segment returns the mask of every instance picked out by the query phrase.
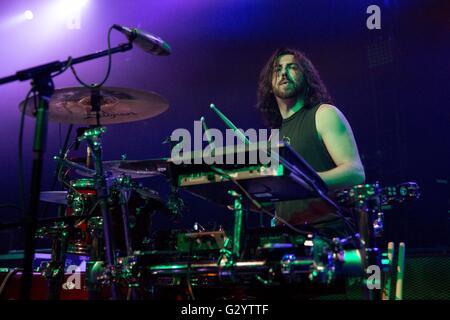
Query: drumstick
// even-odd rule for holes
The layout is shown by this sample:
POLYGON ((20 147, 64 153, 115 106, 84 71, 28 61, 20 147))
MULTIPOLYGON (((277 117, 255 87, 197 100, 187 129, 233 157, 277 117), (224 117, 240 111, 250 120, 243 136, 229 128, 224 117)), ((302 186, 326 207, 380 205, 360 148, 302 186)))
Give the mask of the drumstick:
POLYGON ((386 276, 385 283, 385 287, 383 291, 383 295, 382 299, 385 300, 390 300, 391 294, 392 274, 394 255, 394 243, 389 241, 388 246, 388 250, 387 254, 388 262, 388 270, 386 276))
POLYGON ((397 273, 396 292, 395 296, 395 300, 402 300, 403 298, 403 289, 404 269, 405 249, 405 243, 401 242, 399 245, 398 254, 397 273))
POLYGON ((219 117, 225 124, 228 128, 232 129, 236 136, 245 144, 249 144, 251 143, 249 139, 243 134, 241 130, 240 130, 218 109, 215 105, 211 103, 210 107, 219 117))
POLYGON ((208 144, 210 145, 212 150, 216 149, 215 148, 215 145, 211 135, 209 129, 207 125, 204 117, 202 116, 200 119, 200 120, 202 124, 203 130, 205 131, 205 135, 207 139, 208 144))

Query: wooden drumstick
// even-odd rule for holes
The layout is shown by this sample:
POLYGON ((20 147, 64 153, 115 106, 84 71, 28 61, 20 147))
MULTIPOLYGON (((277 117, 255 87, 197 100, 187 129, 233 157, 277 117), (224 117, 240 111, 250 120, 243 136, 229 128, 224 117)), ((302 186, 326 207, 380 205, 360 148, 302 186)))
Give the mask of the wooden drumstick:
POLYGON ((93 168, 92 157, 92 151, 90 147, 88 146, 87 145, 86 154, 86 166, 87 168, 91 168, 91 169, 93 168))
POLYGON ((394 243, 389 241, 388 246, 388 250, 387 254, 388 262, 388 269, 385 280, 385 287, 383 291, 383 294, 382 299, 385 300, 390 300, 391 294, 392 277, 393 271, 392 273, 393 268, 394 258, 394 243))
POLYGON ((403 289, 404 269, 405 249, 405 243, 401 242, 399 245, 398 253, 397 274, 396 289, 395 300, 402 300, 403 298, 403 289))

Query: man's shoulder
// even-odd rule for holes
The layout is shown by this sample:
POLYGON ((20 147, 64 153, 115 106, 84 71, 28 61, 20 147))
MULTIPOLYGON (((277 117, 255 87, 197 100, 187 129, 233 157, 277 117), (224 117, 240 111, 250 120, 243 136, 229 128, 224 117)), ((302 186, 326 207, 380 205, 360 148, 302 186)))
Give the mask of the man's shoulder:
POLYGON ((321 104, 317 110, 316 115, 316 126, 319 132, 320 132, 324 129, 332 127, 340 126, 346 121, 344 116, 342 112, 335 106, 330 104, 321 104))
POLYGON ((316 120, 323 121, 331 121, 335 120, 342 119, 343 115, 341 111, 335 106, 330 104, 321 104, 318 108, 316 114, 316 120))
POLYGON ((340 110, 335 106, 331 104, 323 103, 324 104, 320 104, 317 110, 317 114, 326 115, 333 115, 341 114, 340 110))

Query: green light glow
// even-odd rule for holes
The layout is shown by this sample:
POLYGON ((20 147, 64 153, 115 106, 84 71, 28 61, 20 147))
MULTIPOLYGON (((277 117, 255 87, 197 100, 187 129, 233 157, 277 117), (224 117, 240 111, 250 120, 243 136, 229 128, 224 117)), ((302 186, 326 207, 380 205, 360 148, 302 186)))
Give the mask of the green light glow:
POLYGON ((346 252, 345 250, 344 262, 347 264, 354 264, 358 265, 361 263, 361 259, 360 252, 357 250, 347 250, 346 252))
POLYGON ((276 176, 283 176, 284 170, 284 166, 281 164, 279 164, 277 171, 276 176))
POLYGON ((314 264, 314 261, 312 260, 295 260, 290 262, 287 264, 294 265, 310 265, 314 264))
POLYGON ((73 188, 91 188, 95 187, 95 183, 93 179, 79 179, 72 181, 71 184, 73 188))
POLYGON ((185 265, 162 265, 150 267, 150 270, 167 270, 182 269, 186 269, 187 267, 187 265, 183 264, 185 265))
POLYGON ((107 131, 105 127, 96 127, 98 128, 89 129, 91 130, 86 130, 84 133, 84 137, 95 136, 97 136, 107 131))

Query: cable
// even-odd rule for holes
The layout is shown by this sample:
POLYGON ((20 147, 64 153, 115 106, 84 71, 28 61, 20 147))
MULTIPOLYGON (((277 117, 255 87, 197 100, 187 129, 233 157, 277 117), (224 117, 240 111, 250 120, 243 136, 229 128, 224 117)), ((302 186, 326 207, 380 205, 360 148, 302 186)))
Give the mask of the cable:
POLYGON ((295 166, 292 165, 282 157, 276 152, 272 150, 271 154, 271 158, 273 157, 277 158, 275 160, 283 165, 287 168, 292 172, 296 173, 296 175, 303 179, 303 181, 307 183, 309 187, 313 189, 317 193, 319 194, 319 197, 336 210, 336 214, 342 219, 346 227, 354 239, 356 245, 356 237, 354 236, 356 233, 353 227, 351 226, 346 218, 341 211, 341 208, 334 203, 317 185, 316 181, 311 179, 295 166))
POLYGON ((0 299, 2 295, 7 283, 12 276, 19 271, 23 270, 20 268, 12 268, 5 277, 0 287, 0 299))
POLYGON ((65 72, 68 68, 72 66, 72 62, 73 58, 70 56, 69 56, 66 64, 61 70, 56 73, 50 76, 53 78, 60 75, 61 74, 65 72))
MULTIPOLYGON (((24 124, 25 116, 28 105, 28 101, 32 92, 35 92, 35 87, 32 81, 32 88, 28 92, 24 101, 24 105, 21 114, 20 125, 19 130, 18 153, 18 163, 19 195, 19 207, 21 207, 23 212, 25 209, 25 193, 24 186, 23 153, 23 138, 24 124)), ((58 72, 52 76, 52 78, 57 76, 61 74, 67 70, 71 65, 72 61, 72 57, 69 57, 66 65, 58 72)), ((37 96, 35 93, 33 97, 34 107, 36 111, 37 105, 37 96)))
MULTIPOLYGON (((18 150, 18 169, 19 191, 19 206, 23 212, 25 210, 25 198, 24 181, 23 158, 23 135, 25 118, 26 110, 28 105, 28 101, 31 95, 35 90, 34 84, 32 84, 32 88, 28 91, 24 101, 24 105, 21 114, 20 125, 19 129, 18 150)), ((36 110, 36 103, 34 106, 36 110)), ((35 99, 32 100, 35 102, 35 99)))
POLYGON ((108 36, 107 40, 108 44, 108 65, 107 72, 105 76, 105 77, 101 83, 97 84, 90 85, 82 81, 79 77, 73 65, 70 65, 70 68, 73 74, 79 83, 83 86, 89 89, 94 89, 99 88, 106 82, 109 77, 111 69, 112 63, 111 44, 110 37, 111 33, 114 28, 111 26, 108 31, 108 36))
MULTIPOLYGON (((73 144, 73 143, 69 146, 67 146, 70 135, 72 131, 73 125, 74 124, 70 124, 67 131, 64 142, 64 146, 61 146, 62 139, 61 132, 61 124, 59 124, 59 138, 60 150, 59 157, 63 157, 67 152, 69 149, 73 144)), ((58 164, 53 176, 53 180, 51 185, 50 190, 54 190, 59 179, 59 175, 62 169, 62 164, 58 164)), ((43 215, 45 216, 47 212, 49 205, 50 204, 46 203, 43 209, 43 215)))
MULTIPOLYGON (((70 149, 73 145, 75 143, 73 143, 68 146, 68 141, 72 132, 73 124, 70 124, 67 130, 63 146, 61 146, 61 124, 59 128, 60 146, 60 150, 59 157, 67 156, 67 154, 70 149)), ((52 183, 50 190, 52 190, 55 188, 58 177, 62 169, 62 165, 58 165, 56 171, 55 171, 52 183)))
POLYGON ((292 230, 300 234, 307 234, 310 233, 305 231, 297 228, 292 225, 280 217, 273 214, 262 206, 258 201, 253 198, 237 180, 232 177, 222 170, 214 166, 210 166, 213 171, 233 182, 244 194, 260 212, 262 212, 279 221, 285 225, 292 230))
POLYGON ((359 247, 361 240, 357 237, 356 232, 353 227, 346 218, 341 211, 341 208, 334 203, 317 185, 316 181, 311 179, 295 166, 292 165, 282 157, 277 153, 277 152, 273 151, 270 153, 271 157, 276 157, 277 162, 281 163, 283 165, 289 170, 294 173, 298 176, 303 179, 303 181, 307 183, 309 187, 313 189, 317 193, 318 193, 320 198, 333 208, 334 208, 336 213, 343 222, 348 231, 349 231, 355 245, 355 246, 359 247))

